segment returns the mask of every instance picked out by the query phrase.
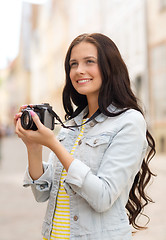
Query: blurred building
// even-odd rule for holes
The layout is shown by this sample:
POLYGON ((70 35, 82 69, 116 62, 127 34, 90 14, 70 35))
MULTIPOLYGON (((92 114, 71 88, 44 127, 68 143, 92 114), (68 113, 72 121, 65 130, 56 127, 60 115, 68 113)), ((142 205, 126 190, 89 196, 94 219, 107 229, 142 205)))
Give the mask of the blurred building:
POLYGON ((160 152, 166 152, 166 0, 147 0, 147 22, 148 30, 147 28, 148 44, 148 65, 150 88, 150 110, 151 118, 153 121, 153 130, 157 141, 157 147, 160 152))
MULTIPOLYGON (((18 89, 20 89, 21 83, 20 79, 15 80, 15 74, 14 74, 18 66, 18 64, 17 59, 10 64, 8 68, 1 70, 0 71, 0 131, 2 135, 9 135, 13 133, 14 131, 13 117, 17 110, 17 102, 21 101, 23 98, 23 94, 20 93, 22 92, 18 92, 18 89)), ((19 68, 20 70, 20 65, 19 68)))
POLYGON ((106 34, 115 42, 121 53, 124 60, 128 67, 133 89, 137 96, 141 101, 150 127, 157 141, 157 147, 160 152, 166 152, 166 107, 165 100, 166 82, 166 33, 165 29, 166 17, 166 0, 124 0, 90 0, 79 1, 77 0, 70 0, 70 4, 65 0, 49 0, 43 5, 39 5, 27 3, 23 3, 22 24, 20 52, 18 57, 13 63, 8 70, 7 81, 0 81, 1 86, 6 86, 7 92, 3 92, 3 102, 8 102, 7 109, 14 108, 10 106, 18 107, 23 104, 28 103, 34 103, 49 102, 60 116, 64 115, 62 103, 61 95, 65 77, 64 72, 64 59, 69 43, 78 35, 82 33, 100 32, 106 34))
MULTIPOLYGON (((26 103, 39 103, 48 102, 55 107, 59 114, 62 115, 62 103, 61 98, 62 86, 64 82, 64 72, 63 67, 65 47, 65 39, 66 20, 63 15, 56 13, 55 1, 47 1, 45 5, 38 5, 27 3, 23 3, 22 25, 21 44, 20 53, 20 57, 22 64, 22 68, 24 69, 25 77, 22 81, 24 82, 27 88, 25 92, 27 99, 26 103), (63 31, 58 30, 59 25, 56 23, 60 23, 61 27, 59 28, 63 31)), ((58 5, 62 5, 63 1, 58 1, 58 5)), ((62 8, 63 13, 63 5, 62 8)))
POLYGON ((108 3, 103 5, 103 14, 102 14, 105 19, 103 25, 103 32, 107 34, 116 43, 128 68, 133 90, 137 96, 141 101, 141 105, 146 111, 147 118, 149 116, 149 94, 148 70, 147 66, 148 62, 147 45, 146 20, 146 15, 145 0, 125 0, 127 1, 119 0, 113 0, 111 1, 105 1, 108 3))
POLYGON ((8 71, 5 69, 0 71, 0 113, 0 137, 5 134, 6 128, 6 124, 4 123, 8 123, 8 118, 10 106, 9 101, 9 92, 7 91, 8 87, 8 81, 5 79, 8 79, 8 71))
POLYGON ((166 152, 166 32, 165 28, 166 20, 166 0, 134 0, 136 1, 128 0, 124 1, 120 0, 116 1, 112 0, 113 1, 106 1, 103 7, 104 12, 103 17, 105 18, 103 26, 103 32, 109 35, 115 42, 117 44, 128 67, 134 91, 145 107, 146 118, 148 119, 148 124, 155 138, 158 152, 166 152))

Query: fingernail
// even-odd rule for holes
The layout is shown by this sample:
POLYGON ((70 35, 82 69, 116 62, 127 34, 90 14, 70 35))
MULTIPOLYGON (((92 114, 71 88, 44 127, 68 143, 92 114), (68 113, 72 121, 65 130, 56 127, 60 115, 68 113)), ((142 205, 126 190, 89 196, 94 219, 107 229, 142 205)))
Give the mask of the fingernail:
POLYGON ((32 117, 35 115, 34 111, 31 110, 30 113, 32 117))

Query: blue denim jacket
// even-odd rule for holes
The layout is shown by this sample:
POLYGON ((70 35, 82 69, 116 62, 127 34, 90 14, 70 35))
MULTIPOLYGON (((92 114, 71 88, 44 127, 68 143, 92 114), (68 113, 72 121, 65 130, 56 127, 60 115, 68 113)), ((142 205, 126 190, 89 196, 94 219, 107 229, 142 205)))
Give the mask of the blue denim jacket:
MULTIPOLYGON (((95 119, 85 125, 84 134, 74 153, 74 160, 69 168, 67 176, 63 183, 67 193, 70 197, 70 240, 89 240, 93 239, 98 240, 131 240, 131 229, 126 212, 125 206, 128 200, 129 193, 136 175, 140 168, 147 149, 146 130, 146 123, 141 113, 135 110, 131 109, 120 115, 115 117, 108 117, 102 114, 98 115, 95 119)), ((52 222, 56 201, 61 173, 63 166, 57 158, 54 153, 51 153, 48 162, 43 162, 44 170, 44 174, 37 180, 33 181, 30 176, 27 169, 24 179, 24 186, 31 186, 36 200, 39 202, 43 202, 49 199, 48 205, 43 225, 42 234, 49 240, 52 227, 52 222)), ((79 133, 80 128, 73 128, 74 131, 62 128, 57 138, 64 146, 70 152, 79 133)), ((86 109, 74 119, 70 120, 69 125, 81 124, 82 119, 86 112, 86 109)), ((109 107, 109 111, 113 111, 113 107, 109 107)))

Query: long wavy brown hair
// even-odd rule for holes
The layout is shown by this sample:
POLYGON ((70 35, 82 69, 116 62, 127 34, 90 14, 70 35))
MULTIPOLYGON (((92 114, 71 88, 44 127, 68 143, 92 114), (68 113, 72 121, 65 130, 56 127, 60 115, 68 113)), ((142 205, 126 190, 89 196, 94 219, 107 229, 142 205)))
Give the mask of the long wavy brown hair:
MULTIPOLYGON (((99 93, 98 102, 99 108, 102 113, 110 117, 114 117, 124 112, 129 109, 134 109, 140 112, 144 115, 142 110, 138 103, 138 101, 131 88, 130 80, 127 68, 115 43, 108 37, 102 34, 98 33, 91 34, 83 34, 74 39, 70 46, 66 55, 65 63, 66 79, 66 83, 63 92, 63 102, 64 108, 66 112, 66 119, 74 115, 74 111, 73 104, 82 110, 88 104, 86 96, 78 93, 74 88, 71 82, 70 77, 70 67, 69 63, 71 52, 73 47, 83 41, 94 44, 96 46, 98 53, 98 63, 100 70, 102 78, 102 85, 99 93), (110 104, 112 104, 122 110, 117 113, 110 113, 107 109, 110 104)), ((149 167, 149 163, 155 154, 155 142, 152 136, 147 129, 146 136, 149 147, 147 155, 143 160, 142 165, 140 171, 136 175, 131 189, 129 194, 129 198, 126 207, 128 214, 130 224, 136 229, 142 229, 146 226, 140 226, 136 221, 138 216, 143 213, 143 209, 149 202, 153 202, 151 198, 146 194, 145 189, 150 181, 152 176, 154 176, 149 167)))

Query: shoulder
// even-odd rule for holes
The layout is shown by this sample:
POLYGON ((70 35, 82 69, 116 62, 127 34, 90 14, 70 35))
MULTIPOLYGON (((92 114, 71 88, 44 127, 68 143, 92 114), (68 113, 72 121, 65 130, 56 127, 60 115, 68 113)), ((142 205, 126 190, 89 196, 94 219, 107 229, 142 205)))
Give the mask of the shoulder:
POLYGON ((138 111, 134 109, 130 109, 126 111, 117 116, 113 117, 108 117, 105 122, 105 125, 107 125, 108 130, 109 128, 114 129, 115 132, 118 132, 122 130, 123 129, 134 129, 139 131, 143 131, 145 134, 146 128, 147 130, 147 125, 144 117, 141 112, 138 111))
MULTIPOLYGON (((140 122, 144 122, 145 124, 145 119, 143 115, 140 111, 133 109, 129 109, 127 110, 115 117, 112 118, 117 120, 118 120, 118 119, 137 122, 137 121, 140 122)), ((121 109, 117 108, 111 104, 110 106, 109 104, 108 111, 111 113, 115 113, 115 114, 120 112, 124 110, 125 109, 121 109)))
POLYGON ((128 123, 132 124, 136 126, 140 126, 144 127, 146 126, 146 122, 144 117, 142 113, 134 109, 131 109, 127 110, 127 111, 123 113, 121 117, 123 118, 124 122, 124 123, 128 123))
POLYGON ((123 137, 124 136, 128 137, 129 135, 132 139, 136 139, 138 142, 143 140, 146 141, 146 137, 147 125, 144 117, 141 112, 138 111, 133 109, 130 109, 123 113, 119 117, 118 125, 118 129, 117 133, 123 133, 123 137))
POLYGON ((140 111, 134 109, 130 109, 121 114, 125 116, 123 117, 130 117, 132 119, 137 119, 138 118, 140 120, 145 121, 145 119, 143 115, 140 111))

